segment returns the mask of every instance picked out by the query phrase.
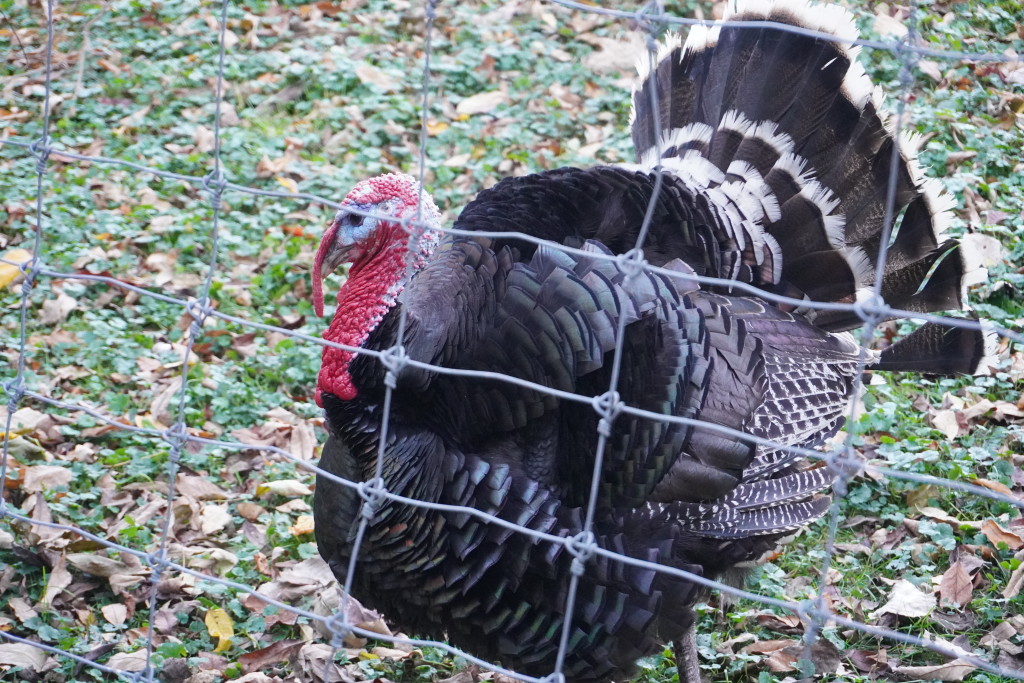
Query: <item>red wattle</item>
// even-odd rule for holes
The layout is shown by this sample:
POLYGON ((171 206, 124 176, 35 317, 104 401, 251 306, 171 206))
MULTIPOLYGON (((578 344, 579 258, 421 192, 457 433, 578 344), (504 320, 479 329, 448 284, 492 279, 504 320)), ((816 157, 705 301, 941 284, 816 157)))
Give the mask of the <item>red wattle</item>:
MULTIPOLYGON (((357 348, 362 346, 371 333, 395 303, 400 283, 406 272, 405 261, 406 248, 402 242, 376 252, 369 260, 351 264, 348 277, 338 293, 338 306, 330 325, 323 335, 325 340, 357 348)), ((330 393, 343 400, 353 400, 358 394, 348 370, 349 365, 356 354, 352 351, 325 346, 322 352, 322 362, 317 384, 317 403, 322 407, 321 393, 330 393)))

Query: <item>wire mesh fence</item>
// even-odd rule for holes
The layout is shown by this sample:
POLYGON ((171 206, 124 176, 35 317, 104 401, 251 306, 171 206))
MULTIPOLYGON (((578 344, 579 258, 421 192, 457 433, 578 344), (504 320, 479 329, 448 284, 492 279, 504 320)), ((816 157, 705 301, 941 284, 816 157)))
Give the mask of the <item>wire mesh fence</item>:
MULTIPOLYGON (((71 524, 58 523, 18 508, 0 495, 0 519, 31 529, 66 532, 100 547, 134 557, 149 587, 146 625, 135 660, 113 667, 67 645, 46 643, 19 634, 16 629, 0 629, 0 640, 27 645, 109 675, 132 681, 155 681, 161 677, 155 650, 161 583, 171 574, 214 584, 239 594, 258 595, 263 602, 320 624, 333 651, 322 661, 322 680, 332 680, 331 664, 350 635, 412 645, 437 647, 493 671, 525 681, 561 681, 579 578, 595 555, 672 574, 730 594, 799 615, 806 625, 803 637, 808 652, 827 624, 839 625, 871 635, 932 650, 972 667, 1023 681, 1023 672, 1010 670, 965 649, 919 635, 865 623, 837 613, 830 606, 827 594, 844 494, 854 474, 863 473, 958 491, 1024 510, 1024 503, 1010 491, 862 462, 854 448, 858 419, 856 402, 850 406, 844 442, 824 451, 784 446, 724 427, 683 417, 663 415, 621 403, 617 390, 623 345, 615 347, 609 390, 597 398, 561 391, 494 373, 433 366, 407 356, 401 343, 406 323, 403 309, 396 347, 385 352, 349 347, 302 333, 288 326, 267 324, 217 310, 213 299, 224 236, 223 197, 233 194, 253 195, 291 203, 302 201, 337 209, 339 203, 313 194, 269 190, 233 183, 221 156, 225 74, 232 57, 227 38, 228 16, 234 5, 226 0, 218 5, 214 31, 219 46, 215 80, 209 95, 215 107, 212 118, 212 170, 206 175, 188 175, 119 158, 67 150, 55 143, 51 109, 54 36, 59 21, 52 0, 44 5, 46 23, 45 74, 40 137, 0 139, 5 150, 35 160, 35 225, 29 259, 2 262, 18 267, 22 276, 18 337, 6 344, 16 352, 17 364, 5 377, 4 388, 8 400, 0 475, 0 494, 9 486, 16 411, 29 404, 89 417, 107 428, 122 430, 166 444, 165 505, 152 543, 135 548, 71 524), (599 478, 594 475, 582 532, 571 539, 520 527, 483 511, 406 498, 383 487, 384 453, 395 378, 408 366, 438 373, 516 383, 561 399, 590 405, 602 417, 594 470, 601 468, 612 422, 621 414, 702 427, 766 446, 786 448, 814 460, 824 460, 837 474, 815 599, 798 602, 768 597, 676 569, 617 554, 595 543, 593 532, 599 478), (334 614, 315 613, 255 591, 255 587, 174 561, 171 549, 176 489, 183 454, 192 447, 267 452, 357 491, 363 501, 351 562, 344 583, 347 597, 359 568, 359 548, 375 509, 384 501, 427 509, 459 511, 549 543, 560 544, 575 558, 556 666, 544 680, 521 675, 440 642, 378 634, 350 622, 345 602, 334 614), (273 333, 303 344, 332 347, 376 357, 388 372, 376 475, 360 483, 325 472, 281 447, 212 438, 189 419, 189 386, 204 380, 191 373, 196 350, 212 320, 273 333), (103 285, 180 308, 186 319, 180 375, 168 412, 175 418, 167 428, 129 424, 103 408, 51 397, 29 366, 32 354, 29 336, 33 291, 47 280, 79 281, 103 285), (182 183, 205 195, 210 217, 201 227, 208 241, 206 264, 194 296, 186 297, 131 283, 113 273, 70 272, 47 267, 46 246, 62 238, 59 220, 45 202, 55 155, 64 163, 85 163, 182 183)), ((979 328, 978 321, 891 309, 881 298, 881 274, 885 264, 886 235, 877 267, 873 299, 850 305, 809 302, 765 292, 746 284, 706 277, 695 278, 701 285, 726 286, 775 302, 816 309, 850 309, 864 321, 860 338, 867 347, 884 319, 905 317, 958 327, 979 328)), ((888 93, 895 106, 894 127, 898 133, 905 125, 905 106, 912 93, 914 66, 922 57, 978 63, 1009 61, 1007 55, 945 50, 922 45, 917 39, 917 7, 911 4, 905 33, 893 41, 852 41, 867 48, 889 52, 899 57, 901 93, 888 93)), ((655 60, 658 38, 666 28, 728 24, 674 16, 654 2, 634 12, 562 0, 551 0, 552 7, 632 23, 644 37, 648 60, 655 60)), ((428 169, 429 122, 437 85, 432 63, 432 40, 445 5, 428 0, 417 33, 422 45, 422 74, 417 169, 421 189, 428 169)), ((642 249, 663 178, 658 165, 654 192, 634 250, 615 257, 548 243, 552 249, 615 261, 631 278, 645 271, 678 278, 680 273, 645 263, 642 249)), ((1002 338, 1024 344, 1024 334, 1004 326, 990 325, 1002 338)), ((885 225, 892 224, 896 175, 892 175, 885 225)), ((784 25, 781 30, 835 40, 835 36, 784 25)), ((862 352, 854 392, 858 392, 868 360, 862 352)), ((405 225, 413 234, 426 227, 418 218, 405 225)), ((617 339, 623 339, 626 316, 618 317, 617 339)), ((652 110, 659 110, 656 89, 650 89, 652 110)), ((529 234, 514 233, 524 241, 545 244, 529 234)), ((763 27, 766 22, 749 22, 749 27, 763 27)))

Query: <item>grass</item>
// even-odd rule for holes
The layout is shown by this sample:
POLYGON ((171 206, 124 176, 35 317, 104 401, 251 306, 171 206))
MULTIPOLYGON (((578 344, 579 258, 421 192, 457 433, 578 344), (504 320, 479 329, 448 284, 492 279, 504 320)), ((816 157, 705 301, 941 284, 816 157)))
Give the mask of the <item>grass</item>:
MULTIPOLYGON (((30 518, 71 524, 143 554, 155 551, 163 534, 171 459, 178 464, 169 557, 194 569, 281 596, 286 603, 314 610, 324 577, 301 574, 315 550, 309 525, 308 473, 294 461, 271 452, 189 444, 178 454, 156 432, 118 430, 86 413, 24 399, 8 464, 7 505, 30 518)), ((337 200, 360 178, 395 169, 415 170, 419 154, 423 12, 415 3, 372 1, 310 4, 255 2, 230 5, 220 157, 229 181, 258 189, 309 193, 337 200)), ((629 61, 620 59, 629 25, 540 3, 441 3, 433 40, 426 183, 450 219, 478 191, 504 176, 556 167, 628 160, 629 61), (466 114, 458 106, 469 97, 497 90, 491 110, 466 114)), ((1024 662, 987 637, 1008 615, 1024 613, 1024 598, 1002 596, 1022 561, 1011 536, 1024 535, 1019 510, 1005 503, 892 478, 863 477, 850 484, 826 594, 838 613, 919 636, 936 635, 1009 668, 1024 662), (902 578, 931 593, 935 580, 974 557, 971 597, 922 616, 876 613, 902 578), (987 519, 1011 534, 1002 542, 979 526, 987 519)), ((50 136, 56 149, 99 155, 200 178, 211 172, 218 5, 191 1, 154 5, 125 1, 66 4, 57 8, 50 136)), ((1024 194, 1021 65, 1009 57, 997 62, 926 57, 913 70, 905 121, 924 138, 921 163, 957 197, 954 232, 1001 243, 985 281, 970 288, 971 305, 986 318, 1019 330, 1024 319, 1024 194)), ((189 322, 180 306, 99 282, 42 277, 29 295, 25 387, 146 431, 173 425, 189 322)), ((200 296, 213 253, 211 202, 200 185, 52 155, 44 179, 41 260, 54 271, 103 274, 184 300, 200 296)), ((137 561, 74 533, 0 520, 0 630, 131 671, 148 637, 150 581, 137 561)), ((992 376, 938 380, 908 375, 887 377, 867 393, 854 444, 870 462, 903 472, 978 483, 1019 497, 1024 489, 1024 437, 1020 417, 974 406, 1019 404, 1024 387, 1024 349, 1004 345, 1001 364, 992 376), (960 421, 953 439, 935 427, 944 410, 960 421)), ((275 446, 311 463, 320 418, 311 396, 319 360, 319 347, 282 335, 209 318, 190 355, 183 415, 191 435, 275 446)), ((155 661, 172 681, 208 666, 213 680, 239 678, 255 667, 272 680, 314 680, 323 649, 308 619, 255 605, 239 590, 165 571, 153 616, 155 661), (219 609, 230 619, 233 634, 218 637, 207 621, 219 609)), ((229 192, 223 196, 217 260, 209 295, 218 312, 318 337, 324 326, 310 305, 308 272, 319 233, 333 210, 318 203, 229 192)), ((881 641, 852 629, 827 627, 822 636, 843 654, 818 653, 810 662, 751 644, 798 639, 803 628, 743 599, 702 610, 700 643, 707 676, 716 681, 783 681, 816 665, 837 680, 943 677, 942 658, 922 648, 881 641)), ((45 22, 38 4, 1 0, 0 36, 10 57, 0 68, 0 139, 31 141, 41 136, 45 22)), ((919 7, 920 41, 930 48, 998 54, 1022 48, 1024 13, 1016 2, 967 2, 919 7)), ((0 145, 0 254, 31 246, 35 224, 36 160, 18 146, 0 145)), ((352 642, 335 661, 356 680, 439 681, 465 669, 465 662, 428 648, 402 654, 352 642)), ((751 591, 796 601, 815 595, 827 530, 817 524, 750 578, 751 591)), ((112 676, 64 657, 44 658, 11 670, 25 680, 108 680, 112 676)), ((3 381, 13 378, 19 351, 19 285, 2 290, 3 381)), ((853 7, 867 36, 894 41, 905 7, 856 2, 853 7)), ((902 63, 887 50, 869 50, 863 64, 888 93, 900 92, 902 63)), ((675 665, 668 652, 645 662, 639 681, 672 681, 675 665)), ((711 6, 683 2, 668 7, 677 16, 711 15, 711 6)), ((998 681, 997 675, 967 671, 964 681, 998 681)), ((1024 644, 1024 623, 1009 645, 1024 644)))

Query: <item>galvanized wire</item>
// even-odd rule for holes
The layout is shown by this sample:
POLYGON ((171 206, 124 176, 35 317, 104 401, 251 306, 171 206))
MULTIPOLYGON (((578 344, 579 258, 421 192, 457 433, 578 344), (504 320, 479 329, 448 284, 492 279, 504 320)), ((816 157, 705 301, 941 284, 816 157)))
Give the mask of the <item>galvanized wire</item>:
MULTIPOLYGON (((1024 509, 1024 501, 968 482, 954 481, 851 461, 857 428, 856 405, 850 405, 845 445, 828 452, 779 445, 729 428, 682 417, 661 415, 621 403, 616 392, 623 351, 617 344, 612 360, 609 390, 597 398, 557 390, 501 374, 433 366, 405 356, 402 341, 404 309, 396 348, 383 352, 353 348, 272 325, 220 313, 211 307, 209 293, 217 272, 221 197, 229 191, 290 200, 306 200, 337 209, 338 202, 311 194, 263 190, 226 181, 220 158, 221 141, 220 118, 227 50, 225 36, 228 0, 220 2, 219 47, 215 93, 213 172, 204 177, 173 173, 120 159, 87 155, 59 149, 49 139, 54 23, 52 0, 48 0, 45 81, 41 136, 38 140, 0 139, 0 144, 24 151, 36 159, 36 222, 30 260, 18 265, 24 275, 19 310, 18 364, 14 377, 3 385, 8 399, 0 474, 0 518, 69 532, 108 548, 133 555, 151 568, 146 666, 141 672, 120 671, 68 651, 0 630, 0 639, 28 644, 129 681, 152 683, 158 673, 153 665, 154 619, 157 608, 157 585, 162 572, 172 570, 249 595, 323 625, 332 633, 331 643, 336 651, 347 634, 412 645, 437 647, 493 670, 527 681, 561 681, 579 576, 585 571, 586 561, 594 555, 688 579, 695 583, 801 615, 808 625, 803 638, 808 649, 828 621, 872 635, 929 649, 1001 675, 1024 680, 1024 676, 942 643, 849 619, 831 611, 824 600, 840 514, 839 506, 850 477, 858 471, 967 492, 1024 509), (562 544, 575 558, 554 672, 542 680, 515 673, 440 642, 375 634, 347 622, 344 606, 336 616, 321 616, 260 594, 250 586, 200 572, 168 559, 167 550, 172 524, 178 457, 187 443, 229 449, 264 451, 293 461, 297 466, 359 491, 365 501, 344 586, 350 590, 358 566, 359 546, 374 510, 382 501, 439 511, 464 513, 547 542, 562 544), (476 509, 406 498, 382 486, 382 470, 394 382, 387 382, 375 480, 356 483, 326 472, 280 448, 206 438, 190 432, 186 417, 189 359, 204 322, 210 318, 274 332, 311 344, 348 350, 378 358, 394 376, 406 365, 442 374, 505 381, 576 402, 589 403, 602 416, 591 489, 582 533, 572 539, 524 528, 476 509), (825 460, 837 475, 816 599, 800 602, 774 599, 679 570, 611 552, 595 542, 591 529, 595 513, 597 484, 611 423, 620 413, 686 425, 733 436, 758 445, 783 448, 808 458, 825 460), (126 425, 100 408, 54 399, 26 386, 27 318, 31 293, 39 277, 101 283, 182 307, 193 319, 185 345, 175 422, 165 430, 126 425), (210 257, 198 298, 190 301, 103 275, 61 272, 46 267, 42 256, 44 241, 44 187, 49 157, 123 167, 142 173, 181 181, 206 190, 211 208, 210 257), (151 553, 120 544, 76 526, 36 520, 10 508, 4 499, 13 415, 26 398, 73 413, 83 413, 123 431, 164 440, 169 444, 167 509, 156 550, 151 553)), ((860 338, 866 347, 881 320, 892 317, 931 321, 954 327, 981 329, 978 321, 891 309, 879 296, 888 245, 887 234, 881 241, 872 301, 852 305, 809 302, 764 292, 750 285, 716 278, 690 276, 648 265, 642 258, 644 240, 662 183, 660 167, 654 169, 655 184, 636 245, 627 255, 615 256, 585 252, 518 233, 487 233, 441 228, 445 233, 515 237, 570 253, 614 260, 633 277, 644 271, 744 291, 771 301, 822 310, 853 310, 865 321, 860 338)), ((711 22, 668 16, 657 2, 639 11, 622 11, 566 0, 549 0, 570 9, 639 22, 649 41, 665 25, 771 26, 780 30, 837 41, 831 34, 764 22, 711 22)), ((901 90, 893 126, 898 141, 914 61, 921 56, 979 61, 1006 61, 1006 56, 924 48, 913 43, 917 6, 912 4, 910 32, 897 43, 857 40, 853 44, 894 52, 902 57, 901 90)), ((421 221, 431 83, 431 33, 436 11, 436 0, 426 0, 420 142, 418 165, 421 193, 415 218, 404 223, 413 235, 426 227, 421 221)), ((891 173, 884 226, 890 226, 894 215, 896 174, 891 173)), ((1024 335, 1013 329, 989 326, 1005 338, 1024 344, 1024 335)), ((649 87, 652 109, 658 112, 657 89, 649 87)), ((898 143, 893 150, 892 171, 900 159, 898 143)), ((623 337, 625 316, 619 316, 617 335, 623 337)), ((857 362, 862 372, 868 364, 864 351, 857 362)), ((859 372, 855 380, 855 393, 862 386, 859 372)))

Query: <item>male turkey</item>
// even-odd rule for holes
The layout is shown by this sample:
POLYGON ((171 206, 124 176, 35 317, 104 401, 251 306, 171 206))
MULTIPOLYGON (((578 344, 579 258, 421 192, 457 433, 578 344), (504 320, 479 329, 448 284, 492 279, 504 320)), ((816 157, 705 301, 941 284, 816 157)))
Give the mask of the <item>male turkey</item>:
MULTIPOLYGON (((669 37, 656 67, 641 78, 633 97, 637 164, 563 169, 504 180, 469 204, 454 225, 462 231, 521 232, 576 250, 569 252, 511 237, 441 236, 437 207, 424 195, 421 218, 428 224, 410 255, 407 222, 416 217, 419 188, 410 176, 391 174, 361 182, 343 204, 376 218, 341 209, 325 234, 316 257, 313 281, 317 312, 322 314, 322 279, 344 263, 351 263, 326 340, 379 352, 397 345, 401 313, 407 318, 402 342, 410 359, 445 368, 498 373, 560 391, 596 398, 609 390, 616 347, 622 354, 617 390, 622 403, 654 413, 690 418, 779 443, 777 449, 756 445, 736 434, 621 413, 612 421, 599 477, 593 534, 600 548, 712 578, 756 558, 827 510, 833 472, 788 452, 785 446, 816 447, 841 427, 862 353, 873 369, 972 373, 985 352, 981 333, 926 325, 881 353, 862 349, 849 331, 863 322, 855 312, 778 305, 731 287, 698 285, 693 274, 737 281, 799 299, 853 304, 872 289, 880 247, 891 233, 884 223, 894 141, 849 41, 856 33, 845 10, 790 1, 754 3, 729 18, 795 25, 835 34, 840 43, 766 27, 693 29, 685 44, 669 37), (642 249, 646 262, 666 270, 637 272, 618 256, 633 249, 654 191, 659 163, 664 173, 642 249), (651 109, 650 87, 657 89, 658 111, 651 109)), ((570 682, 620 680, 632 675, 635 660, 671 641, 684 642, 681 670, 691 683, 698 680, 692 608, 706 590, 680 577, 596 555, 585 562, 572 615, 565 612, 574 555, 566 543, 543 541, 465 513, 381 501, 359 548, 352 592, 409 634, 445 639, 470 653, 538 677, 553 671, 562 625, 571 620, 563 671, 570 682)), ((382 475, 388 492, 423 501, 474 508, 516 525, 568 539, 582 532, 602 416, 591 406, 525 385, 406 366, 396 377, 382 475)), ((893 215, 900 215, 882 272, 881 294, 891 306, 918 312, 961 308, 963 259, 956 241, 940 237, 946 202, 921 176, 908 149, 899 149, 893 215)), ((376 357, 325 346, 316 394, 331 432, 320 467, 353 482, 373 478, 381 433, 386 370, 376 357)), ((356 492, 320 475, 314 500, 318 549, 340 579, 346 577, 362 501, 356 492)))

